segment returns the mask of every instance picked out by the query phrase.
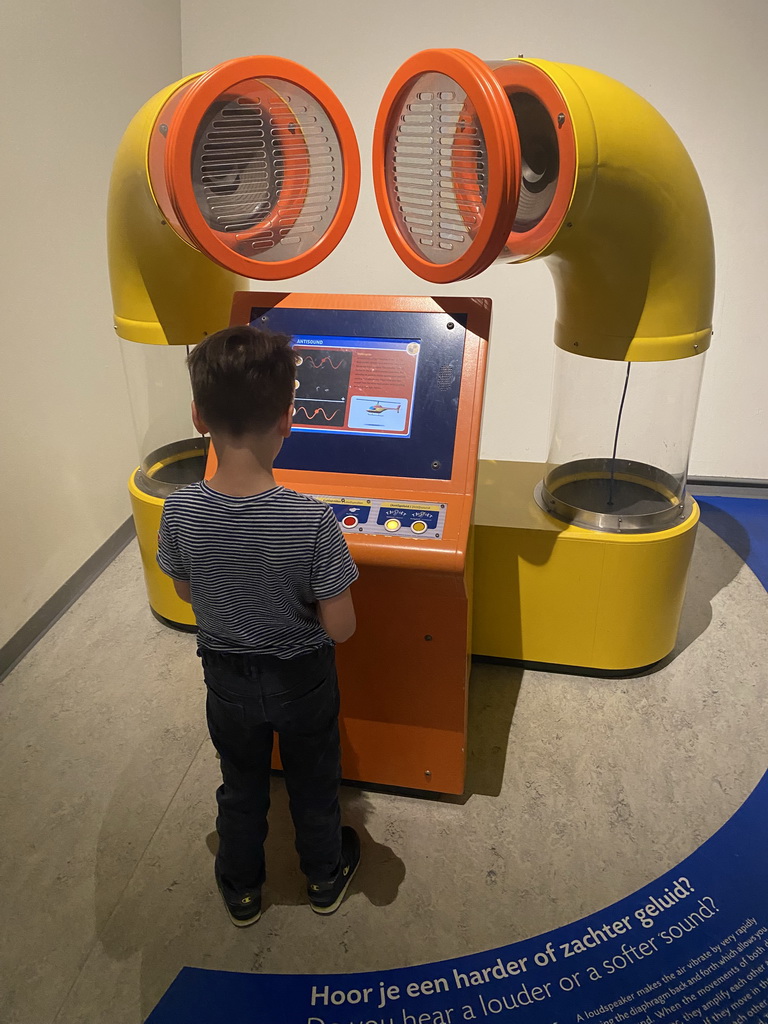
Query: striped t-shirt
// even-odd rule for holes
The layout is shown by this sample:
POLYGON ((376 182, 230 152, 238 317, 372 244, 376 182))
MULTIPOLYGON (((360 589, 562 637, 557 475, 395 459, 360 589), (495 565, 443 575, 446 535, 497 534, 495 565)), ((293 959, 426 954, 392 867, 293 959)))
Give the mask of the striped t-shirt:
POLYGON ((200 647, 223 652, 269 654, 284 658, 302 655, 332 642, 320 624, 315 604, 342 594, 359 575, 331 507, 315 499, 280 486, 252 496, 229 496, 216 491, 201 481, 174 491, 165 501, 160 528, 157 561, 163 572, 175 579, 189 582, 200 647))

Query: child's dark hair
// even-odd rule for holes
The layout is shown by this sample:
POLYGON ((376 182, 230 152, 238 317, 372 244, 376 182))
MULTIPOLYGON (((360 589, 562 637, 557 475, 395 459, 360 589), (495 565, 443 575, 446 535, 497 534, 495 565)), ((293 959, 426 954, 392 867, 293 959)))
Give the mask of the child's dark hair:
POLYGON ((200 416, 213 431, 219 430, 235 437, 248 433, 264 433, 274 426, 293 401, 295 386, 295 359, 289 336, 238 325, 209 336, 194 348, 188 358, 193 397, 200 416))

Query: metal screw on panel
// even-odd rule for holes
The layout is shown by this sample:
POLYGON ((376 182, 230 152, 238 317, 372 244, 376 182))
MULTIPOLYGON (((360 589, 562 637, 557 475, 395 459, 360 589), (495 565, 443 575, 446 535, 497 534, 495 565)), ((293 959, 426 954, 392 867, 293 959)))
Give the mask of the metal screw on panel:
POLYGON ((168 125, 163 123, 159 125, 159 130, 162 135, 167 135, 168 131, 168 125))
POLYGON ((431 469, 436 470, 440 468, 440 462, 438 461, 433 461, 431 464, 431 469))
POLYGON ((425 770, 425 772, 424 773, 427 778, 431 778, 432 773, 431 772, 430 770, 425 770))
POLYGON ((454 327, 455 326, 453 322, 449 322, 447 325, 447 329, 451 331, 454 327))
POLYGON ((566 228, 570 228, 573 226, 571 221, 566 223, 566 228))
POLYGON ((262 316, 261 319, 264 322, 266 322, 268 318, 266 317, 268 316, 262 316))
POLYGON ((561 127, 565 122, 566 118, 564 113, 559 113, 557 118, 558 126, 561 127))
POLYGON ((698 344, 694 343, 694 350, 698 350, 699 346, 698 344))
POLYGON ((425 641, 432 641, 433 638, 432 635, 428 634, 424 636, 425 641))

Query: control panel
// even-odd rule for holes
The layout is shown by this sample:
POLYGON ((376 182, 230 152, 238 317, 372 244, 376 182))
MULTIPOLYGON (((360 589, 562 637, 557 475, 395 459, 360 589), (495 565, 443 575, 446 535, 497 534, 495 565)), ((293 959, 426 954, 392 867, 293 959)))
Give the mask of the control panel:
POLYGON ((344 532, 383 536, 397 536, 414 538, 429 537, 439 539, 442 535, 447 507, 446 503, 432 502, 418 502, 371 498, 355 498, 314 494, 314 498, 331 506, 344 532))

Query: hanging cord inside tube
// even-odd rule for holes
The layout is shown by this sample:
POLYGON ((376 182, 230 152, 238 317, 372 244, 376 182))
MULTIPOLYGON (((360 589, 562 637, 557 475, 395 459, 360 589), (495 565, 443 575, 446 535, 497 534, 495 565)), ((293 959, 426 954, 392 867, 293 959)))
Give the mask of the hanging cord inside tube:
POLYGON ((617 420, 611 463, 611 471, 610 475, 608 499, 607 503, 608 507, 612 507, 614 503, 613 495, 614 487, 616 459, 619 434, 624 405, 628 387, 630 372, 632 363, 628 362, 622 395, 617 420))

